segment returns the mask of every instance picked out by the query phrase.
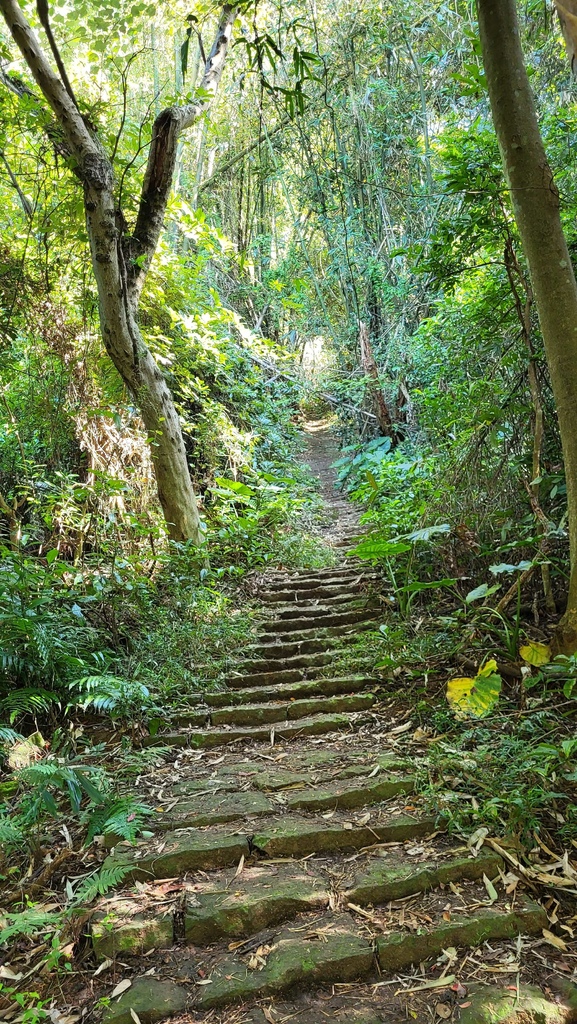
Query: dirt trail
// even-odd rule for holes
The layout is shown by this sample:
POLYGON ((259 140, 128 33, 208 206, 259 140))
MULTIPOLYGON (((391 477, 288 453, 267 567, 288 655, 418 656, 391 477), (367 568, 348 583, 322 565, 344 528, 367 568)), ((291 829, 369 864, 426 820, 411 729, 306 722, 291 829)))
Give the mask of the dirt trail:
MULTIPOLYGON (((539 935, 548 922, 542 908, 521 894, 507 895, 499 879, 501 860, 489 849, 475 855, 437 831, 435 821, 416 795, 416 764, 405 752, 414 727, 406 716, 396 719, 363 648, 362 635, 383 619, 378 577, 338 548, 339 564, 327 569, 267 573, 259 595, 263 613, 252 650, 229 672, 225 689, 201 694, 155 742, 180 748, 175 760, 149 786, 155 806, 154 837, 132 848, 120 844, 108 857, 107 866, 126 868, 121 889, 103 902, 93 921, 92 940, 96 957, 119 964, 114 979, 132 978, 132 985, 104 1012, 107 1024, 143 1024, 171 1017, 183 1024, 293 1021, 299 1024, 450 1019, 472 1023, 486 1018, 471 1015, 480 997, 470 979, 495 979, 474 966, 522 960, 525 939, 516 947, 517 935, 539 935), (467 956, 471 956, 466 990, 460 982, 467 956), (495 880, 497 895, 482 878, 495 880)), ((358 515, 334 489, 330 464, 338 454, 335 441, 319 424, 309 425, 307 458, 320 480, 327 508, 327 537, 340 546, 358 530, 358 515)), ((511 992, 502 988, 500 997, 513 1006, 511 992)))

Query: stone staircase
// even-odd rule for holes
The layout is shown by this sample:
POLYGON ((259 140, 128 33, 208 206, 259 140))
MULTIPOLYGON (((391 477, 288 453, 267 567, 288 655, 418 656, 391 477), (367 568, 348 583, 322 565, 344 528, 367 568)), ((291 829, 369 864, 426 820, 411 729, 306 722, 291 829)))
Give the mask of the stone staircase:
MULTIPOLYGON (((156 806, 152 837, 133 847, 120 843, 109 855, 104 868, 124 868, 120 890, 102 901, 92 919, 91 938, 95 957, 121 963, 133 984, 104 1013, 107 1024, 148 1024, 175 1016, 182 1022, 294 1022, 313 1024, 329 1019, 360 1024, 407 1020, 409 1004, 391 1003, 399 972, 421 970, 437 979, 458 949, 540 933, 548 920, 541 907, 524 896, 509 895, 499 880, 502 863, 496 853, 482 849, 475 855, 440 832, 434 816, 424 810, 416 791, 415 765, 401 753, 376 681, 362 657, 345 672, 334 670, 360 635, 379 621, 381 606, 377 576, 343 556, 339 565, 318 571, 268 572, 261 590, 262 622, 254 645, 228 674, 225 689, 196 695, 192 707, 181 711, 168 730, 149 742, 176 747, 174 762, 142 783, 145 796, 156 806)), ((359 525, 349 511, 337 539, 345 550, 359 525)), ((431 1020, 429 1012, 411 1013, 413 1019, 431 1020)))

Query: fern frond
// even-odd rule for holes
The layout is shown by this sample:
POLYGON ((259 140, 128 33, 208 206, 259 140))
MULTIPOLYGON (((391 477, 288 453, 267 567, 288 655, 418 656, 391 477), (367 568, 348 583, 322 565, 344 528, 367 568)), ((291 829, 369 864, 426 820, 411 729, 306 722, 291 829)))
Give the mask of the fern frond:
POLYGON ((130 870, 130 866, 118 864, 103 867, 86 878, 79 884, 74 894, 74 903, 79 904, 91 903, 97 896, 103 896, 109 891, 119 885, 130 870))

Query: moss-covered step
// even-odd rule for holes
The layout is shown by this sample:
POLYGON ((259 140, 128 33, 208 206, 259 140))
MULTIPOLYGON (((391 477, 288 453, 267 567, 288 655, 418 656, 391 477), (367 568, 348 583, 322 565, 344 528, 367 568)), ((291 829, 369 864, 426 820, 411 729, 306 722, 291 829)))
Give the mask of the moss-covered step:
POLYGON ((340 632, 335 636, 318 635, 316 630, 309 638, 292 638, 287 642, 271 642, 271 636, 267 634, 265 643, 251 644, 245 651, 247 656, 265 660, 269 659, 278 660, 303 654, 316 653, 327 650, 335 646, 335 641, 339 639, 340 632))
MULTIPOLYGON (((156 830, 209 826, 237 820, 248 821, 252 818, 270 815, 277 809, 273 801, 258 789, 238 792, 216 791, 186 794, 176 805, 166 812, 158 812, 151 821, 151 826, 156 830)), ((372 780, 362 783, 347 781, 314 784, 310 786, 310 773, 308 779, 309 787, 297 793, 290 792, 283 796, 284 806, 289 810, 315 810, 338 808, 351 809, 372 805, 388 800, 401 793, 405 794, 413 791, 415 781, 410 778, 372 780)))
POLYGON ((369 594, 359 590, 344 589, 329 586, 323 587, 319 593, 305 596, 294 591, 280 591, 273 594, 261 595, 265 600, 261 610, 261 614, 278 614, 284 610, 291 611, 297 603, 300 608, 306 609, 312 608, 319 603, 329 606, 349 605, 358 602, 364 603, 369 600, 375 600, 369 594))
POLYGON ((117 955, 126 953, 141 955, 151 949, 162 949, 172 947, 174 940, 174 927, 172 909, 139 910, 138 899, 115 897, 104 902, 93 915, 91 923, 91 937, 94 953, 98 959, 114 959, 117 955))
MULTIPOLYGON (((299 914, 328 908, 332 879, 324 872, 323 862, 312 859, 302 867, 297 863, 290 864, 246 866, 231 886, 230 873, 216 872, 209 877, 191 881, 187 890, 185 912, 185 941, 194 946, 208 945, 225 938, 250 937, 265 928, 281 924, 299 914)), ((342 898, 359 906, 381 903, 431 889, 451 881, 478 880, 485 874, 492 879, 497 875, 501 862, 496 853, 482 851, 476 859, 446 851, 438 862, 415 864, 411 857, 396 851, 388 856, 384 864, 380 858, 370 858, 368 865, 359 871, 354 888, 345 891, 342 898)), ((140 954, 152 948, 166 948, 172 944, 172 916, 153 906, 143 913, 136 898, 116 897, 103 903, 93 918, 92 939, 95 954, 100 958, 126 953, 140 954)))
POLYGON ((337 822, 301 817, 294 815, 259 823, 252 838, 252 844, 255 850, 268 857, 301 857, 316 853, 363 848, 386 842, 400 842, 425 835, 433 831, 436 819, 428 816, 416 817, 400 814, 391 816, 384 822, 376 822, 370 826, 360 826, 350 822, 337 822))
POLYGON ((119 845, 104 862, 103 868, 125 868, 124 880, 144 880, 156 878, 171 878, 181 876, 190 871, 214 869, 238 864, 241 857, 249 855, 249 844, 246 836, 237 834, 228 835, 223 832, 206 832, 192 829, 162 835, 138 847, 128 847, 124 844, 119 845))
MULTIPOLYGON (((256 651, 265 648, 273 647, 286 656, 290 656, 289 647, 294 644, 303 643, 316 640, 331 641, 335 644, 354 634, 361 633, 374 628, 374 617, 368 617, 363 621, 323 627, 319 623, 308 629, 284 630, 276 635, 270 632, 260 632, 258 642, 248 647, 248 651, 256 651)), ((277 656, 274 652, 273 657, 277 656)), ((286 622, 290 620, 282 620, 286 622)))
MULTIPOLYGON (((317 920, 306 933, 301 925, 287 929, 269 939, 269 952, 264 954, 259 969, 252 968, 248 957, 225 957, 209 976, 210 984, 202 987, 195 1000, 195 1006, 201 1009, 215 1008, 240 1002, 282 994, 298 986, 301 990, 321 985, 325 987, 367 978, 375 972, 373 945, 356 930, 350 917, 344 916, 317 920)), ((376 949, 379 966, 382 971, 393 972, 438 955, 447 947, 476 947, 485 941, 512 938, 519 934, 538 934, 547 922, 546 914, 540 906, 522 899, 515 910, 498 907, 476 909, 466 918, 448 924, 442 921, 425 933, 396 932, 376 939, 376 949)))
POLYGON ((251 681, 246 680, 256 677, 263 682, 275 681, 269 677, 274 673, 285 672, 296 669, 309 669, 331 664, 334 660, 335 656, 333 652, 326 653, 322 652, 314 654, 302 655, 281 661, 271 660, 252 660, 239 663, 237 667, 237 673, 227 676, 227 684, 232 687, 257 685, 251 681))
POLYGON ((398 852, 391 852, 385 858, 371 859, 368 864, 356 872, 353 885, 344 893, 348 902, 360 906, 375 905, 402 898, 417 892, 425 892, 443 884, 465 880, 479 880, 485 875, 490 879, 495 878, 503 864, 501 858, 491 850, 481 850, 476 857, 446 850, 440 858, 415 864, 410 858, 399 856, 398 852))
POLYGON ((361 610, 371 606, 369 597, 341 594, 336 604, 333 597, 330 601, 318 600, 312 600, 308 602, 295 602, 266 609, 270 613, 265 618, 265 622, 274 619, 294 618, 296 614, 303 618, 313 618, 319 614, 340 614, 347 611, 361 610))
POLYGON ((256 704, 271 701, 284 701, 302 699, 321 695, 332 696, 360 691, 375 684, 375 679, 367 675, 350 675, 336 678, 321 678, 309 681, 302 681, 274 686, 253 687, 241 690, 228 690, 202 693, 202 698, 209 707, 223 707, 231 705, 256 704))
POLYGON ((320 985, 325 986, 362 979, 372 973, 374 961, 372 944, 354 931, 348 917, 326 920, 314 934, 301 930, 297 932, 289 930, 276 937, 264 964, 260 969, 251 969, 242 957, 226 957, 209 976, 210 984, 201 987, 195 1000, 195 1006, 200 1009, 207 1009, 283 993, 298 985, 300 989, 320 985))
POLYGON ((468 1005, 463 1008, 460 1017, 461 1024, 568 1024, 576 1019, 577 1003, 577 987, 567 982, 560 987, 565 990, 557 994, 555 1001, 547 998, 541 989, 536 986, 522 985, 514 986, 513 990, 493 985, 489 987, 478 985, 468 986, 467 1001, 468 1005))
POLYGON ((150 824, 155 830, 185 828, 199 828, 239 820, 248 821, 254 816, 270 815, 275 809, 273 802, 261 792, 248 790, 241 792, 226 792, 218 793, 214 791, 197 795, 192 799, 182 799, 168 811, 156 813, 150 824))
POLYGON ((455 917, 449 922, 441 919, 415 933, 397 932, 376 938, 376 949, 379 965, 382 971, 393 972, 438 955, 447 947, 476 947, 488 940, 492 941, 515 938, 518 934, 539 935, 548 922, 546 913, 540 905, 521 897, 517 902, 514 909, 495 905, 489 908, 478 908, 461 917, 455 917))
POLYGON ((142 742, 144 746, 189 746, 195 749, 210 749, 241 740, 260 742, 270 742, 271 729, 274 728, 276 735, 280 738, 290 739, 306 735, 317 735, 352 728, 354 724, 346 714, 320 714, 309 718, 303 718, 296 721, 282 721, 266 726, 234 726, 226 730, 222 728, 199 730, 191 730, 179 733, 160 733, 153 737, 145 737, 142 742))
POLYGON ((156 1024, 170 1017, 176 1017, 183 1013, 189 1000, 186 988, 171 981, 164 981, 151 977, 143 977, 135 980, 127 991, 109 1005, 104 1014, 103 1024, 133 1024, 136 1020, 143 1024, 156 1024))
MULTIPOLYGON (((285 669, 268 671, 254 670, 232 670, 225 678, 226 686, 232 689, 252 689, 263 686, 271 686, 282 685, 295 682, 309 681, 321 677, 334 657, 325 657, 323 664, 316 666, 307 665, 285 669)), ((255 664, 262 666, 262 661, 255 664)))
POLYGON ((236 725, 255 725, 279 722, 307 717, 321 713, 327 714, 353 712, 370 709, 375 702, 375 695, 368 693, 314 698, 306 700, 261 704, 247 704, 211 710, 210 721, 215 727, 225 724, 236 725))
POLYGON ((296 607, 294 617, 265 621, 261 624, 261 628, 264 633, 271 632, 279 633, 289 631, 305 630, 318 627, 337 626, 354 624, 374 618, 378 614, 376 610, 367 608, 340 612, 336 611, 332 608, 320 609, 316 616, 307 617, 301 615, 296 607))
POLYGON ((360 783, 335 782, 313 786, 307 791, 287 794, 285 798, 286 806, 289 811, 298 810, 317 810, 337 808, 350 809, 363 807, 389 800, 398 795, 411 793, 414 789, 414 779, 410 777, 400 778, 374 779, 360 783))
POLYGON ((198 884, 187 897, 185 916, 185 939, 187 943, 198 946, 210 944, 223 938, 239 938, 253 935, 265 928, 279 925, 299 914, 326 908, 329 900, 326 879, 294 866, 282 865, 273 873, 271 868, 256 867, 245 869, 229 889, 229 880, 221 877, 198 884))

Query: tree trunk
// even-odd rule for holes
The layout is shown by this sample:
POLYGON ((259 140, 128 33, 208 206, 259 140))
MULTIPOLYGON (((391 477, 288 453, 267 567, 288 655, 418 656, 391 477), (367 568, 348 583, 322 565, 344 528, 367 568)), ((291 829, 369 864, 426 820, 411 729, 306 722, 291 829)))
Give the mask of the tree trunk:
POLYGON ((577 285, 560 218, 559 197, 546 156, 522 52, 515 0, 478 0, 479 29, 493 119, 511 195, 515 217, 530 272, 557 411, 564 458, 567 490, 571 569, 567 610, 558 627, 555 639, 556 650, 567 652, 577 651, 577 285))
POLYGON ((364 322, 359 323, 359 339, 361 362, 363 371, 370 381, 368 387, 381 436, 389 436, 394 447, 396 439, 392 420, 380 383, 377 365, 371 347, 368 328, 364 322))
POLYGON ((76 160, 76 172, 84 187, 84 203, 93 269, 97 286, 102 337, 107 352, 139 407, 149 436, 160 501, 171 540, 202 542, 202 532, 178 414, 163 375, 143 340, 137 324, 138 304, 143 284, 162 231, 177 158, 179 137, 207 108, 218 87, 237 10, 229 5, 224 5, 215 40, 207 60, 202 83, 202 99, 196 103, 167 108, 155 119, 135 229, 128 237, 123 216, 116 206, 112 163, 83 120, 67 81, 55 74, 17 0, 0 0, 0 8, 13 38, 60 125, 69 154, 76 160))

